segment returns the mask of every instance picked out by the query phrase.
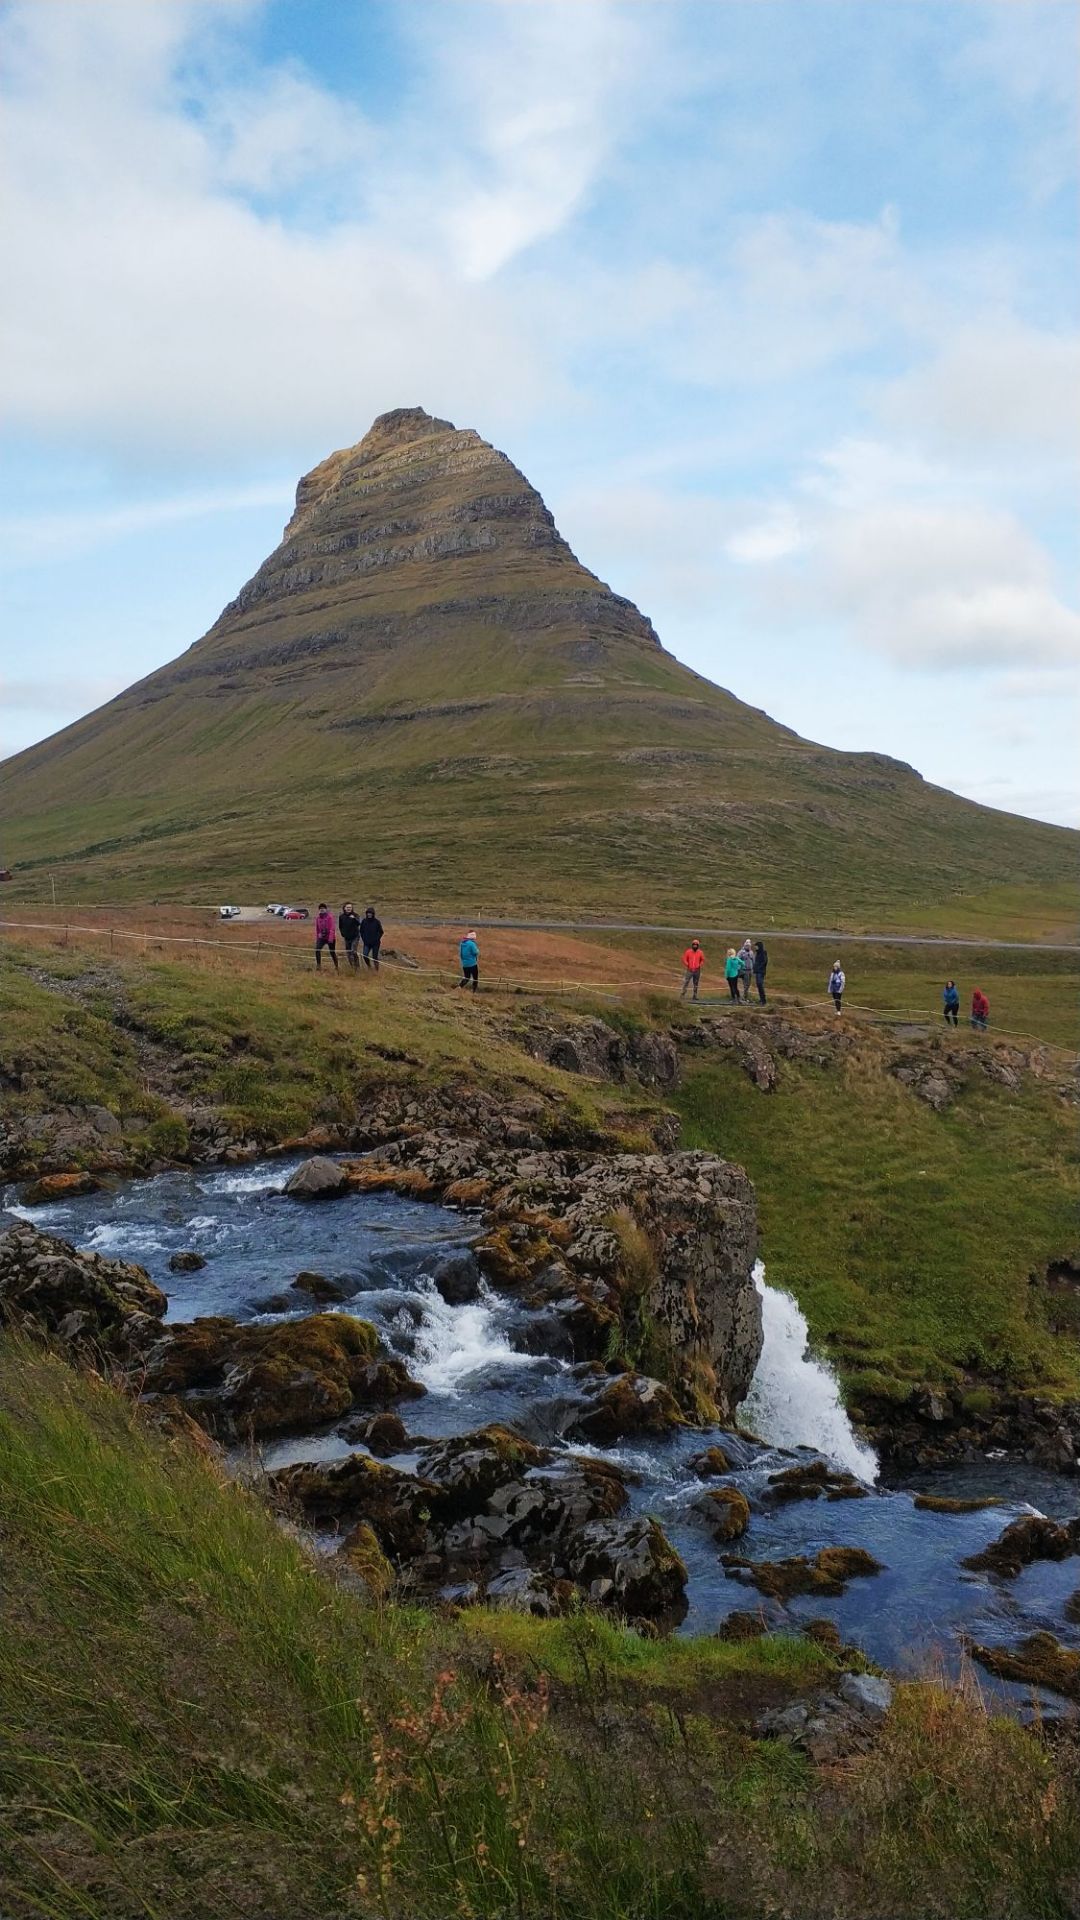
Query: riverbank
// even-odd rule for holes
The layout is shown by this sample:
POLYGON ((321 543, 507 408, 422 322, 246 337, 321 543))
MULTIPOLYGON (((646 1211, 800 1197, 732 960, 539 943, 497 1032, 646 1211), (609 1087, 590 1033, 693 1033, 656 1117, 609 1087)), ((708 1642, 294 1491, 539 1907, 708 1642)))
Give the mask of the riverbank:
POLYGON ((903 1685, 875 1737, 838 1770, 751 1731, 762 1711, 836 1691, 845 1656, 807 1637, 654 1643, 587 1616, 555 1623, 469 1612, 455 1622, 392 1604, 373 1605, 322 1570, 260 1503, 183 1438, 166 1438, 107 1385, 6 1340, 0 1343, 0 1424, 7 1630, 0 1645, 4 1904, 14 1918, 184 1913, 186 1920, 372 1915, 580 1916, 580 1920, 731 1920, 795 1911, 811 1920, 998 1916, 1000 1920, 1064 1917, 1075 1905, 1078 1828, 1073 1750, 986 1715, 972 1688, 948 1692, 931 1681, 903 1685))
POLYGON ((99 1181, 175 1163, 240 1159, 292 1138, 333 1148, 375 1148, 435 1125, 499 1146, 517 1138, 607 1152, 703 1145, 747 1167, 758 1191, 763 1251, 773 1282, 791 1291, 808 1316, 811 1340, 834 1359, 849 1398, 882 1447, 911 1463, 1004 1446, 1067 1466, 1077 1453, 1059 1411, 1080 1408, 1075 1058, 1058 1049, 935 1029, 902 1033, 796 1006, 693 1011, 652 996, 612 1004, 417 991, 407 972, 385 969, 378 981, 201 969, 162 958, 88 963, 76 953, 5 950, 0 959, 8 1017, 0 1041, 0 1174, 27 1178, 83 1168, 99 1181))

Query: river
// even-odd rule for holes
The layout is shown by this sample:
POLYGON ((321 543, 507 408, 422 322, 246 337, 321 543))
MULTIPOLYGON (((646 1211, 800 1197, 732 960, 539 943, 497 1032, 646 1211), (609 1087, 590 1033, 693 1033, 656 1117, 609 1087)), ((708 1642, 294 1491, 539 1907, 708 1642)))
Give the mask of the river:
MULTIPOLYGON (((765 1347, 740 1421, 768 1444, 762 1449, 726 1432, 689 1431, 603 1450, 631 1476, 631 1506, 654 1514, 688 1566, 688 1610, 681 1632, 710 1632, 734 1609, 752 1610, 776 1626, 825 1616, 876 1661, 898 1673, 957 1670, 963 1635, 997 1645, 1046 1627, 1067 1646, 1080 1647, 1080 1630, 1063 1609, 1080 1584, 1080 1559, 1035 1563, 1011 1581, 965 1570, 960 1562, 998 1536, 1008 1520, 1035 1510, 1069 1518, 1078 1511, 1077 1482, 1002 1460, 912 1477, 907 1485, 881 1485, 873 1452, 852 1430, 833 1374, 807 1353, 806 1322, 792 1298, 769 1287, 760 1264, 755 1276, 763 1301, 765 1347), (802 1597, 780 1606, 726 1574, 718 1549, 690 1509, 703 1484, 686 1463, 712 1442, 724 1445, 753 1514, 740 1550, 756 1560, 807 1554, 831 1544, 866 1547, 884 1568, 870 1579, 855 1579, 839 1598, 802 1597), (763 1502, 770 1472, 819 1455, 857 1475, 870 1489, 864 1500, 763 1502), (969 1514, 944 1514, 916 1508, 912 1494, 920 1489, 966 1498, 996 1494, 1004 1504, 969 1514)), ((172 1171, 68 1201, 29 1208, 8 1197, 7 1210, 86 1249, 141 1263, 168 1295, 171 1321, 214 1313, 249 1319, 280 1315, 283 1295, 302 1268, 345 1279, 354 1291, 341 1309, 373 1321, 384 1341, 428 1391, 398 1408, 411 1436, 453 1434, 498 1420, 556 1446, 568 1410, 580 1396, 573 1365, 544 1348, 544 1319, 482 1284, 476 1300, 450 1307, 435 1289, 431 1274, 446 1253, 468 1247, 478 1223, 441 1207, 388 1195, 349 1195, 313 1206, 288 1199, 280 1192, 295 1162, 279 1156, 239 1168, 172 1171), (203 1254, 207 1265, 194 1272, 172 1273, 169 1257, 187 1249, 203 1254)), ((263 1446, 265 1466, 345 1454, 350 1445, 332 1429, 263 1446)), ((1022 1706, 1031 1692, 983 1680, 985 1686, 1022 1706)), ((407 1470, 416 1451, 405 1451, 391 1462, 407 1470)))

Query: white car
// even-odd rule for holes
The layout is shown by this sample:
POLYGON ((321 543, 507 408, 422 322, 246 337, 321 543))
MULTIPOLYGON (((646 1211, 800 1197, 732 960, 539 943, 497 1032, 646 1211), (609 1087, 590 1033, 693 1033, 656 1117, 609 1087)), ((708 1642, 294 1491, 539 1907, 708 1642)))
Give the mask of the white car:
POLYGON ((268 903, 266 907, 266 913, 277 916, 283 914, 285 910, 284 904, 280 903, 268 903))
POLYGON ((227 905, 219 907, 219 917, 224 920, 229 920, 240 917, 241 909, 236 906, 227 905))

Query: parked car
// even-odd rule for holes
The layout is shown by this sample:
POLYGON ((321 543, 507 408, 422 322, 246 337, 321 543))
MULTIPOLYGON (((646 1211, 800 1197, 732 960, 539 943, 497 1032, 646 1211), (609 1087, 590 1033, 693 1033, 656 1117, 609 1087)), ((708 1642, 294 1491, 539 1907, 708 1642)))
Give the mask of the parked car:
POLYGON ((306 921, 311 917, 308 909, 302 907, 298 908, 293 907, 286 910, 283 917, 287 921, 306 921))
POLYGON ((229 920, 240 917, 241 910, 238 906, 228 905, 224 905, 219 908, 219 917, 224 920, 229 920))
POLYGON ((278 903, 268 903, 266 909, 267 914, 279 916, 284 914, 285 910, 284 904, 278 903))

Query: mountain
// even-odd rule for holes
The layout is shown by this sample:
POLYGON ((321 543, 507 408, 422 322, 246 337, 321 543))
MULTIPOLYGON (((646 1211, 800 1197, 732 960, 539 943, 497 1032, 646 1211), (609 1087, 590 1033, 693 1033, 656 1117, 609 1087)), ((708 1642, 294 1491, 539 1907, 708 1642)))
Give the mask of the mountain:
POLYGON ((5 857, 16 873, 7 897, 44 897, 50 872, 70 899, 243 899, 364 893, 395 909, 601 911, 629 919, 741 917, 812 924, 979 924, 984 915, 1067 911, 1075 835, 987 809, 925 784, 911 768, 876 753, 844 754, 808 742, 685 667, 664 650, 649 620, 579 563, 525 476, 478 435, 412 407, 382 415, 358 445, 333 454, 302 479, 282 542, 200 641, 97 711, 0 767, 5 857))

